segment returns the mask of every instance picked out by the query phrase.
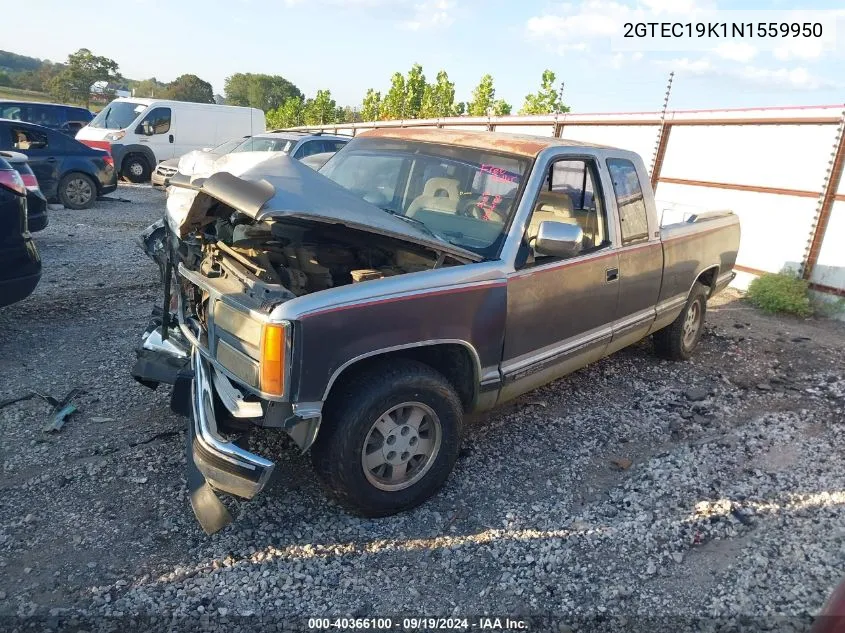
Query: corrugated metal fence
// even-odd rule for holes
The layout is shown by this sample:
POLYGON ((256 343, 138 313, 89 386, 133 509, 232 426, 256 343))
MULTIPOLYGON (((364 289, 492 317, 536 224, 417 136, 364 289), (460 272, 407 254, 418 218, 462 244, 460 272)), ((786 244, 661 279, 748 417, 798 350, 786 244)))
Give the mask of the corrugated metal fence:
POLYGON ((742 243, 737 263, 739 285, 746 284, 753 275, 790 269, 800 271, 816 291, 845 297, 845 179, 841 178, 845 161, 845 111, 842 106, 813 106, 809 107, 667 112, 663 121, 659 112, 608 114, 566 114, 542 116, 464 117, 424 120, 385 121, 303 128, 351 135, 376 127, 410 127, 433 126, 454 129, 488 130, 560 137, 614 146, 638 152, 652 168, 652 181, 663 220, 669 222, 704 209, 733 209, 742 222, 742 243))

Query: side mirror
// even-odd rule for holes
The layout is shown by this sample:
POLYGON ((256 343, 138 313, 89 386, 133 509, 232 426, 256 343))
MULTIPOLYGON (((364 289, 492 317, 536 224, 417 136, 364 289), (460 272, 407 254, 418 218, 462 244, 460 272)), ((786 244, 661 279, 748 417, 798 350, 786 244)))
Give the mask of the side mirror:
POLYGON ((138 125, 135 131, 136 134, 141 134, 147 136, 151 136, 155 133, 149 121, 144 121, 138 125))
POLYGON ((581 252, 583 243, 583 232, 579 225, 552 221, 543 221, 539 225, 533 248, 537 254, 565 258, 573 257, 581 252))

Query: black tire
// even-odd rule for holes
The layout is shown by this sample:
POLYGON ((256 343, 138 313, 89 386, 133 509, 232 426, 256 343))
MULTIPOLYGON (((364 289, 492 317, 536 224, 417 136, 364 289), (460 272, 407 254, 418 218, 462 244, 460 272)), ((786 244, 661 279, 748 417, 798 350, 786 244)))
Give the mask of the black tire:
MULTIPOLYGON (((327 403, 319 435, 312 449, 312 460, 319 479, 330 494, 347 509, 368 517, 388 516, 417 506, 435 494, 444 483, 453 469, 459 452, 464 408, 455 390, 445 377, 427 365, 411 360, 395 360, 371 366, 339 387, 327 403), (410 410, 420 403, 436 416, 440 428, 439 443, 425 463, 430 465, 419 470, 417 480, 409 479, 405 488, 394 490, 381 489, 370 479, 379 477, 372 471, 366 472, 363 463, 368 436, 372 439, 374 424, 393 408, 407 402, 410 410)), ((381 446, 370 453, 381 451, 388 442, 386 437, 381 446)), ((410 474, 414 466, 413 461, 406 465, 410 474)), ((428 423, 419 423, 420 430, 428 423)))
POLYGON ((706 285, 696 282, 682 311, 672 324, 654 333, 653 338, 656 353, 661 357, 671 360, 688 360, 692 355, 700 340, 703 333, 709 289, 706 285), (687 329, 688 319, 696 322, 695 332, 688 333, 687 329))
POLYGON ((143 156, 139 154, 129 154, 123 161, 121 168, 121 176, 133 183, 142 183, 150 180, 151 172, 151 167, 147 159, 143 156))
POLYGON ((80 172, 72 172, 65 175, 60 181, 58 189, 58 195, 61 202, 66 208, 77 210, 87 209, 91 207, 96 200, 98 192, 96 184, 90 176, 80 172))

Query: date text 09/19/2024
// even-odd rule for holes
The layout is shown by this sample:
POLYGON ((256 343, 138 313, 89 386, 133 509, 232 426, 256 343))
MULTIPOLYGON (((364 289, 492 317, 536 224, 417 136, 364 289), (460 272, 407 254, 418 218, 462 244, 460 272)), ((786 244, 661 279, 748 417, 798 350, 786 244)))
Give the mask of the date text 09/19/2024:
POLYGON ((367 618, 309 618, 307 624, 308 630, 368 630, 379 631, 390 630, 413 631, 446 630, 488 630, 492 631, 507 630, 527 630, 529 625, 526 621, 514 618, 504 617, 483 617, 473 618, 451 617, 447 618, 427 617, 406 617, 401 619, 371 617, 367 618))

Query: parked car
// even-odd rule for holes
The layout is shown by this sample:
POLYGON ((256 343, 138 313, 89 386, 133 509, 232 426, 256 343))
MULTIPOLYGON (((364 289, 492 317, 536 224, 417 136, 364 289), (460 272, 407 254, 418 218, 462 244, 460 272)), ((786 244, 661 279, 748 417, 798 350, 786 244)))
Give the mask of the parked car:
POLYGON ((94 117, 93 113, 84 107, 60 104, 20 101, 0 100, 0 118, 15 120, 41 125, 68 135, 72 137, 83 127, 89 123, 94 117))
POLYGON ((4 158, 19 174, 27 190, 27 207, 28 229, 31 232, 41 231, 48 226, 47 201, 32 170, 29 166, 27 156, 18 152, 0 152, 0 157, 4 158))
POLYGON ((6 159, 0 156, 0 306, 6 306, 26 298, 34 291, 41 277, 41 259, 27 227, 27 189, 19 174, 6 159))
POLYGON ((114 158, 120 175, 133 182, 147 182, 158 162, 181 156, 190 151, 217 145, 229 139, 263 132, 266 128, 264 112, 255 108, 138 98, 117 98, 105 107, 89 124, 77 133, 76 138, 90 146, 109 150, 114 158))
POLYGON ((249 451, 219 434, 252 425, 285 430, 302 450, 310 450, 317 476, 343 506, 367 516, 386 516, 421 504, 445 482, 458 457, 465 413, 489 409, 652 335, 657 354, 676 361, 690 358, 702 338, 708 299, 731 283, 740 237, 739 219, 730 212, 699 213, 682 223, 660 227, 646 166, 635 152, 551 138, 422 128, 372 130, 355 137, 317 172, 286 156, 274 157, 239 175, 221 171, 193 183, 179 173, 171 179, 165 221, 147 231, 145 247, 164 271, 164 308, 145 333, 133 375, 146 384, 174 382, 172 407, 191 417, 189 462, 193 509, 206 531, 214 531, 229 520, 225 508, 209 489, 251 498, 263 489, 274 467, 272 460, 249 451))
POLYGON ((302 159, 303 164, 308 166, 315 170, 318 170, 334 155, 335 151, 330 151, 310 155, 302 159))
POLYGON ((316 154, 328 153, 332 154, 338 151, 352 139, 347 136, 329 135, 318 132, 302 132, 278 130, 252 136, 230 151, 231 153, 248 152, 281 152, 290 155, 293 159, 301 160, 316 154))
MULTIPOLYGON (((180 158, 174 158, 160 162, 152 174, 151 181, 152 186, 156 188, 166 188, 169 183, 169 178, 176 173, 179 164, 180 158)), ((250 136, 246 136, 228 140, 213 148, 205 148, 196 151, 206 153, 210 156, 214 157, 218 157, 226 154, 250 136)))
POLYGON ((197 151, 189 153, 179 159, 177 170, 184 175, 195 175, 209 173, 216 171, 239 171, 264 161, 276 155, 289 155, 298 160, 304 160, 316 154, 332 154, 344 146, 352 138, 343 136, 331 136, 320 133, 310 133, 283 131, 275 131, 252 136, 245 139, 226 154, 222 156, 197 151))
POLYGON ((87 209, 94 203, 97 197, 114 191, 117 186, 117 177, 113 160, 107 151, 89 147, 56 131, 37 125, 16 121, 0 119, 0 151, 13 151, 25 154, 45 197, 51 202, 61 202, 64 206, 74 209, 87 209))

